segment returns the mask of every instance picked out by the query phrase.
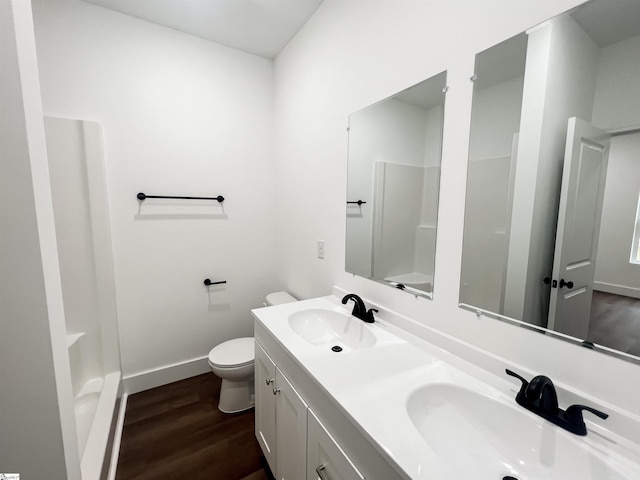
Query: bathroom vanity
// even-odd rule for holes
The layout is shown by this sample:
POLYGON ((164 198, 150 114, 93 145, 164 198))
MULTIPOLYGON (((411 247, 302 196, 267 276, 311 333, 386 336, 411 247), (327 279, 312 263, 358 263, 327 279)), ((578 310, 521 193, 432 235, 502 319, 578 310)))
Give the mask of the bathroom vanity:
MULTIPOLYGON (((272 307, 252 311, 256 319, 255 327, 256 349, 255 365, 256 417, 256 436, 270 467, 276 478, 315 479, 319 478, 353 480, 368 478, 383 478, 392 480, 404 478, 372 444, 363 437, 364 432, 355 424, 342 406, 334 402, 322 384, 318 382, 305 365, 297 360, 277 332, 279 326, 289 325, 287 318, 291 313, 314 311, 307 309, 317 303, 313 301, 291 303, 292 308, 276 309, 272 307)), ((346 349, 342 352, 330 351, 333 344, 321 349, 334 355, 349 353, 346 349)), ((321 350, 306 342, 301 338, 312 350, 321 350)), ((324 301, 317 304, 324 307, 324 301)))
POLYGON ((561 408, 577 402, 608 412, 607 421, 585 413, 587 436, 573 435, 515 404, 520 383, 504 373, 508 367, 529 378, 538 372, 529 372, 377 305, 366 304, 379 309, 375 323, 367 324, 351 315, 351 306, 339 303, 345 292, 336 289, 332 296, 254 310, 256 346, 256 436, 276 478, 317 480, 356 479, 513 479, 640 479, 639 418, 561 385, 556 385, 561 408))

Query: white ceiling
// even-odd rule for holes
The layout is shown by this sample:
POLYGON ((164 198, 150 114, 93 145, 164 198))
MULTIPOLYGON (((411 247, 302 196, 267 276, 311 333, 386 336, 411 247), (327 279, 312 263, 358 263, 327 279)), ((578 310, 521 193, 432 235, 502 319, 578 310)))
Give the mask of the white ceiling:
POLYGON ((90 3, 101 6, 190 34, 243 51, 271 59, 275 58, 319 7, 323 0, 83 0, 90 3))
POLYGON ((594 41, 598 46, 603 47, 613 44, 640 34, 640 0, 600 0, 586 3, 575 9, 572 14, 573 18, 594 41))

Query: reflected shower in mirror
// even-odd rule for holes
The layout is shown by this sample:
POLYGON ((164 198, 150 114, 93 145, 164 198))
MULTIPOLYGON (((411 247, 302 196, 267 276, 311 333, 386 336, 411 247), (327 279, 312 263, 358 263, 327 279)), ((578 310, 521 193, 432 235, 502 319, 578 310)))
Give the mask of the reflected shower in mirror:
POLYGON ((640 356, 640 229, 639 224, 640 166, 640 3, 636 0, 594 0, 478 54, 476 61, 468 169, 460 295, 461 306, 564 335, 629 359, 640 356))
POLYGON ((437 213, 444 107, 446 88, 446 71, 351 115, 349 121, 348 184, 346 213, 346 271, 375 280, 420 296, 432 298, 437 224, 437 213))

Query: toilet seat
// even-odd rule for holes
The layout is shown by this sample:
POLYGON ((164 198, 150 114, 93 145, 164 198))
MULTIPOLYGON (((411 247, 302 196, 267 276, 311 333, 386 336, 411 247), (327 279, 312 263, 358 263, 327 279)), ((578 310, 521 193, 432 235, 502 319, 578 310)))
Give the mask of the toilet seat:
POLYGON ((208 358, 210 365, 220 368, 235 368, 249 365, 254 362, 255 356, 254 337, 243 337, 229 340, 218 345, 210 351, 208 358))

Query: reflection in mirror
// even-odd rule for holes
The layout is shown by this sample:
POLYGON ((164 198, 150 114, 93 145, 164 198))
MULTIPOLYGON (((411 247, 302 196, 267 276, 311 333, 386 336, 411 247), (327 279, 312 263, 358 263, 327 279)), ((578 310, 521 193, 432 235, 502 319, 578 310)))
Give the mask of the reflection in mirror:
POLYGON ((639 223, 640 165, 640 3, 636 0, 594 0, 491 48, 477 55, 471 127, 460 294, 462 306, 522 322, 595 344, 596 348, 634 360, 640 356, 640 230, 639 223))
POLYGON ((415 294, 432 298, 438 198, 446 76, 444 72, 354 114, 349 119, 348 185, 346 212, 346 271, 372 279, 415 294))

